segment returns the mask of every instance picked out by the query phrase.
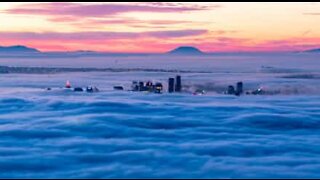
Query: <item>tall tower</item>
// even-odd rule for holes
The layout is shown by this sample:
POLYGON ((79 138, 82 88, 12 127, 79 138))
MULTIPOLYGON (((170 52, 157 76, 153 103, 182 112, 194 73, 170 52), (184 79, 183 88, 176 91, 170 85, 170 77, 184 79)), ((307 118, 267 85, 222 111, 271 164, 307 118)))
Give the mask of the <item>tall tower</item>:
POLYGON ((236 95, 241 95, 243 92, 243 82, 238 82, 237 84, 236 95))
POLYGON ((170 93, 174 92, 174 78, 169 78, 168 83, 168 92, 170 93))
POLYGON ((181 92, 182 86, 181 81, 181 77, 182 76, 178 75, 176 77, 175 92, 181 92))

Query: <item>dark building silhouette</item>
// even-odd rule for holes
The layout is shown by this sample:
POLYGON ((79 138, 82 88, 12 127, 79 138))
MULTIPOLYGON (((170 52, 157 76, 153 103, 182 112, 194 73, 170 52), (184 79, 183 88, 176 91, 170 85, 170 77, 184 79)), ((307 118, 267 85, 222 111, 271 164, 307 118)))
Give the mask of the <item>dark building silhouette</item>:
POLYGON ((145 87, 144 89, 144 83, 145 82, 141 81, 139 83, 139 91, 144 91, 145 87))
POLYGON ((161 93, 163 89, 163 85, 160 83, 156 83, 154 87, 154 88, 153 92, 156 93, 161 93))
POLYGON ((174 78, 169 78, 168 83, 168 92, 170 93, 174 92, 174 87, 175 89, 174 84, 174 78))
POLYGON ((123 90, 125 89, 121 86, 114 86, 114 88, 113 86, 114 90, 123 90))
POLYGON ((152 82, 151 81, 147 81, 146 83, 146 87, 147 91, 151 92, 154 91, 154 87, 152 82))
POLYGON ((87 87, 86 88, 86 92, 93 92, 93 87, 89 86, 87 87))
POLYGON ((132 83, 131 87, 133 91, 138 91, 139 89, 138 82, 136 81, 132 81, 132 83))
POLYGON ((234 86, 230 85, 231 86, 228 86, 227 94, 235 94, 235 90, 234 86))
POLYGON ((175 91, 176 92, 181 92, 182 87, 181 82, 181 77, 182 76, 178 75, 176 77, 175 91))
POLYGON ((82 92, 84 90, 80 87, 76 87, 75 86, 74 91, 78 92, 82 92))
POLYGON ((241 95, 243 92, 243 82, 238 82, 237 84, 236 95, 241 95))

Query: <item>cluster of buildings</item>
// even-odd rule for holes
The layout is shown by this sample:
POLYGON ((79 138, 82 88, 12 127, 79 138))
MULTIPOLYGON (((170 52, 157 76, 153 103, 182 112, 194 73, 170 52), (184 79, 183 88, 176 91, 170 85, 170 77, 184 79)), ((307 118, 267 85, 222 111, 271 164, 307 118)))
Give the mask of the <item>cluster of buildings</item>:
MULTIPOLYGON (((238 82, 236 85, 236 89, 234 86, 230 85, 228 87, 227 91, 224 92, 224 94, 234 95, 239 96, 242 94, 244 94, 243 86, 243 82, 238 82)), ((271 93, 266 91, 262 88, 257 88, 259 89, 249 90, 244 93, 247 95, 264 95, 269 94, 271 93)))
MULTIPOLYGON (((99 89, 97 87, 93 86, 87 86, 86 88, 80 87, 76 87, 72 88, 70 81, 67 81, 65 85, 65 88, 68 89, 72 90, 76 92, 84 92, 84 91, 89 93, 98 92, 99 92, 99 89)), ((47 90, 51 90, 51 88, 47 88, 47 90)))
MULTIPOLYGON (((160 94, 164 92, 164 87, 168 88, 166 92, 171 93, 178 93, 182 92, 182 84, 181 77, 182 76, 178 75, 177 76, 168 78, 168 82, 167 86, 165 86, 160 82, 153 83, 152 81, 132 81, 131 88, 129 91, 142 92, 148 92, 153 93, 160 94)), ((229 85, 226 90, 222 93, 224 94, 233 95, 239 96, 243 94, 250 95, 261 95, 266 94, 266 90, 265 92, 262 88, 255 89, 257 90, 248 91, 244 92, 243 87, 243 82, 237 82, 235 86, 233 85, 229 85)), ((65 85, 65 89, 70 89, 76 92, 89 92, 87 93, 99 92, 98 88, 94 86, 87 86, 86 88, 80 87, 76 87, 72 88, 71 84, 68 80, 65 85)), ((193 92, 190 92, 194 95, 202 95, 206 93, 207 92, 203 89, 198 89, 193 92)), ((120 86, 114 86, 113 89, 116 90, 125 90, 124 87, 120 86)), ((51 90, 51 88, 47 88, 47 90, 51 90)))
POLYGON ((224 93, 226 94, 240 96, 242 93, 243 95, 243 82, 237 82, 236 87, 236 89, 233 85, 229 85, 227 91, 224 93))
MULTIPOLYGON (((160 82, 153 83, 152 81, 146 81, 148 82, 140 81, 132 81, 131 88, 130 92, 131 91, 150 92, 159 94, 163 92, 164 90, 164 85, 160 82)), ((181 76, 179 75, 178 75, 174 78, 170 77, 168 80, 168 88, 167 92, 170 93, 177 92, 181 92, 182 90, 181 76)), ((123 90, 125 89, 121 86, 113 86, 114 90, 123 90)))
MULTIPOLYGON (((141 81, 133 81, 131 87, 131 91, 144 91, 156 93, 162 93, 163 87, 162 83, 158 82, 154 84, 150 81, 145 82, 141 81)), ((116 88, 114 87, 114 89, 118 89, 116 88)))

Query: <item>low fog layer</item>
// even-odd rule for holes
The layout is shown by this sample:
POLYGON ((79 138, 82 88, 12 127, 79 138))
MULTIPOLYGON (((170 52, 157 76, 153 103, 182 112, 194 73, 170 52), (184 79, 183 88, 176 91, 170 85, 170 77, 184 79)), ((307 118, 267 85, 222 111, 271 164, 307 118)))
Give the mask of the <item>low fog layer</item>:
POLYGON ((56 178, 60 177, 87 178, 171 178, 271 178, 319 178, 320 156, 319 142, 320 112, 319 80, 320 62, 317 55, 297 55, 241 56, 186 57, 139 57, 71 58, 24 58, 18 59, 0 58, 0 66, 19 67, 22 72, 25 67, 37 67, 32 73, 7 71, 0 73, 0 178, 56 178), (172 77, 181 74, 184 93, 162 94, 122 91, 113 91, 112 86, 120 85, 128 89, 133 80, 158 81, 166 85, 168 77, 172 77), (245 90, 260 88, 281 92, 274 95, 258 95, 236 96, 219 94, 230 84, 234 85, 239 81, 243 81, 245 90), (97 93, 75 92, 62 89, 68 79, 73 87, 97 86, 101 91, 97 93), (96 71, 82 72, 81 68, 139 69, 132 71, 96 71), (63 69, 59 72, 43 73, 43 68, 80 68, 73 72, 63 69), (199 97, 189 93, 197 89, 205 89, 208 93, 199 97), (53 90, 47 91, 48 86, 53 90), (161 69, 166 71, 154 71, 161 69))
POLYGON ((141 55, 133 56, 72 56, 66 55, 64 58, 60 53, 59 57, 50 55, 32 56, 16 58, 10 57, 0 57, 0 74, 41 74, 78 73, 82 72, 88 74, 96 72, 106 73, 118 73, 135 72, 139 74, 145 74, 146 77, 132 78, 135 76, 127 76, 120 74, 113 80, 116 81, 121 77, 123 80, 117 84, 124 84, 129 87, 132 80, 149 80, 160 81, 166 84, 168 76, 182 75, 184 82, 184 90, 191 92, 199 89, 214 93, 223 93, 226 89, 228 85, 234 85, 241 80, 244 84, 244 90, 249 91, 261 88, 269 93, 269 95, 282 94, 300 94, 311 95, 320 94, 319 82, 320 76, 320 68, 319 54, 315 53, 283 53, 247 54, 243 53, 241 54, 223 54, 200 56, 141 55), (152 73, 158 73, 161 79, 154 78, 148 79, 152 73))

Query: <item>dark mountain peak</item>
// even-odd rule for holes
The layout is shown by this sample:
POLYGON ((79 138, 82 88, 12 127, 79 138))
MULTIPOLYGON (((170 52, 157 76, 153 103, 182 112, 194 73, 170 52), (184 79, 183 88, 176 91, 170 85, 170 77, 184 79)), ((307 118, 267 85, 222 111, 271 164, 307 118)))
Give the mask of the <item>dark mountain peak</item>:
POLYGON ((320 53, 320 48, 316 48, 318 49, 312 49, 304 51, 304 52, 313 53, 320 53))
POLYGON ((204 53, 195 47, 189 46, 182 46, 180 47, 179 47, 167 53, 170 53, 168 54, 181 55, 200 55, 204 54, 204 53))
POLYGON ((14 46, 0 46, 0 52, 3 53, 16 53, 14 52, 21 53, 32 53, 41 52, 36 49, 32 48, 31 48, 24 46, 20 45, 16 45, 14 46))

